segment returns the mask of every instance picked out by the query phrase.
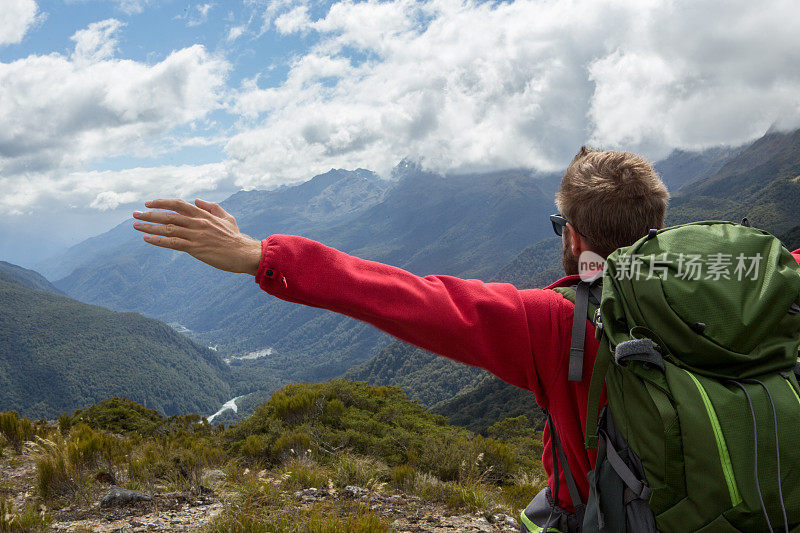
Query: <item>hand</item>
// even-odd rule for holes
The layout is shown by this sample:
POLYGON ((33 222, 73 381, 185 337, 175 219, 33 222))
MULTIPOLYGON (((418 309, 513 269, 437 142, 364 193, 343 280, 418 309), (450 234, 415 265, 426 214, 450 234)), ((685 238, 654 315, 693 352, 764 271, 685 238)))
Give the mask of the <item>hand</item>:
POLYGON ((138 220, 133 224, 134 229, 149 234, 144 236, 145 241, 156 246, 182 251, 218 269, 238 273, 256 274, 261 256, 261 243, 239 231, 235 218, 223 209, 218 204, 197 199, 194 205, 179 199, 159 199, 146 202, 145 207, 168 210, 173 212, 134 212, 133 217, 138 220), (139 220, 154 223, 145 224, 139 220))

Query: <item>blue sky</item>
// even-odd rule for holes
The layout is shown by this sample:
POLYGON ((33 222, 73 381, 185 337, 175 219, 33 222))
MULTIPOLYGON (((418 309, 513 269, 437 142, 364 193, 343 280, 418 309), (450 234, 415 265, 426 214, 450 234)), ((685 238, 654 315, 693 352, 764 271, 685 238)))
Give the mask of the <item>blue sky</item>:
POLYGON ((220 200, 239 189, 268 188, 301 181, 332 168, 368 168, 386 176, 406 156, 437 172, 472 172, 524 167, 541 170, 562 169, 581 144, 638 151, 656 161, 674 149, 697 150, 720 145, 738 145, 762 135, 770 126, 789 130, 800 126, 800 12, 791 0, 674 2, 669 0, 517 0, 494 2, 455 0, 383 0, 319 2, 312 0, 263 0, 188 2, 146 0, 66 1, 0 0, 0 210, 0 259, 30 266, 122 221, 148 198, 163 196, 220 200))

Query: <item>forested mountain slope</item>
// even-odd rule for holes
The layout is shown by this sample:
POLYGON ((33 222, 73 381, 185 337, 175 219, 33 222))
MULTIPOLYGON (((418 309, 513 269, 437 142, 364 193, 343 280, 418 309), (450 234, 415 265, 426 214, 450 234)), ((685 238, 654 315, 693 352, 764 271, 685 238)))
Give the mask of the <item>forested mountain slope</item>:
POLYGON ((126 396, 168 415, 193 412, 210 413, 229 397, 230 389, 224 378, 229 371, 210 350, 199 347, 164 324, 133 313, 119 313, 79 302, 64 296, 30 288, 30 279, 42 281, 25 270, 19 277, 7 273, 14 270, 5 264, 0 275, 0 410, 15 410, 32 417, 55 417, 62 412, 69 412, 112 396, 126 396))

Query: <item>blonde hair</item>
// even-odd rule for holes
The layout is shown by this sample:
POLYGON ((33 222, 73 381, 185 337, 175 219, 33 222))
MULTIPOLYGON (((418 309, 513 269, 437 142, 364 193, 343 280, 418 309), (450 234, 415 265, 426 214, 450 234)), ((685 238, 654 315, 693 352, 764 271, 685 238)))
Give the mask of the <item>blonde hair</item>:
POLYGON ((568 167, 563 177, 555 200, 560 213, 571 222, 574 228, 588 240, 592 250, 605 258, 617 248, 631 244, 648 233, 649 229, 663 227, 669 196, 668 191, 651 164, 643 156, 621 151, 599 151, 583 146, 568 167))

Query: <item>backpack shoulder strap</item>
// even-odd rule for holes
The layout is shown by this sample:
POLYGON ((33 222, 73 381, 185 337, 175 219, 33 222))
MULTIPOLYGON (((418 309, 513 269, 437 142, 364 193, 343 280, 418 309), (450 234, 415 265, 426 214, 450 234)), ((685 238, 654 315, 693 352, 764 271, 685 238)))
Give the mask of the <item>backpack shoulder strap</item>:
POLYGON ((588 312, 589 296, 589 288, 587 282, 580 282, 576 288, 570 347, 570 354, 568 376, 568 381, 573 382, 581 382, 583 377, 584 349, 586 325, 585 318, 588 312))
POLYGON ((590 299, 593 308, 599 306, 601 296, 602 284, 598 280, 590 282, 580 281, 572 287, 564 287, 560 286, 553 289, 560 293, 566 298, 574 302, 574 310, 570 346, 570 354, 568 376, 568 382, 579 382, 583 380, 585 332, 585 320, 580 317, 586 317, 594 324, 594 313, 590 313, 590 299))

